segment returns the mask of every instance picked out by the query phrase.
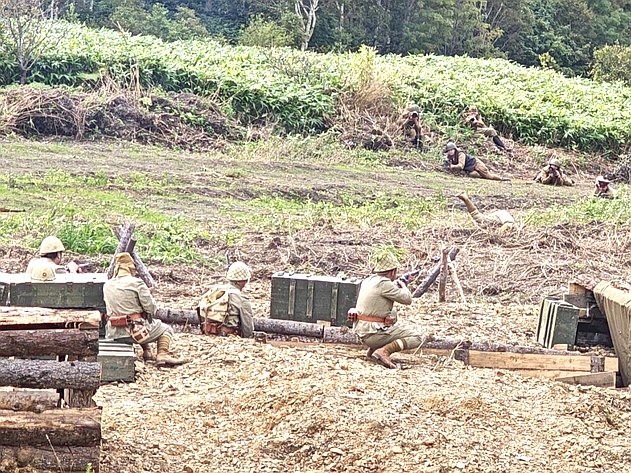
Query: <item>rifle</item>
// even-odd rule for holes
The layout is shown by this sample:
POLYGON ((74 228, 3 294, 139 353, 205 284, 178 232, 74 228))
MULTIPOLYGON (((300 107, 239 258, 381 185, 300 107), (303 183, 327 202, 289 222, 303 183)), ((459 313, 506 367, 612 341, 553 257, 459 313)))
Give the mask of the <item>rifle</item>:
POLYGON ((401 281, 406 285, 415 278, 421 273, 422 269, 420 269, 420 268, 403 274, 397 279, 401 281))

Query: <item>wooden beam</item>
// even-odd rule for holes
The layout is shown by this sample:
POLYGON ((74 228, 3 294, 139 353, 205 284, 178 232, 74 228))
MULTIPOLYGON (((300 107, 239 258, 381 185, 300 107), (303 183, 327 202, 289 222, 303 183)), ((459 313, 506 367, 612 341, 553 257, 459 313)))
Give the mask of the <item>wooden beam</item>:
POLYGON ((618 357, 605 357, 604 370, 604 371, 608 372, 609 371, 618 372, 619 370, 619 361, 618 357))
POLYGON ((101 366, 99 362, 60 362, 52 360, 25 360, 17 359, 13 360, 1 359, 0 364, 0 386, 10 386, 27 388, 60 389, 64 388, 79 389, 96 389, 100 386, 101 366))
POLYGON ((38 446, 99 446, 101 439, 101 408, 85 408, 83 409, 59 409, 46 411, 41 413, 27 412, 18 412, 7 410, 0 411, 0 445, 7 446, 19 446, 23 445, 38 446))
POLYGON ((551 370, 539 370, 519 369, 517 370, 510 370, 520 375, 525 377, 538 378, 543 378, 548 379, 555 380, 560 377, 578 375, 591 374, 587 371, 573 371, 551 370))
POLYGON ((0 356, 30 356, 53 355, 68 355, 89 356, 98 354, 98 330, 62 329, 43 329, 41 330, 14 330, 0 331, 0 356))
MULTIPOLYGON (((426 277, 419 285, 413 293, 414 298, 422 296, 429 288, 434 283, 440 272, 442 262, 438 262, 430 271, 426 277)), ((450 261, 454 261, 459 251, 458 247, 453 247, 449 250, 448 259, 450 261)))
POLYGON ((578 374, 567 376, 563 376, 556 378, 556 381, 574 385, 586 385, 600 387, 616 387, 616 372, 610 371, 605 372, 578 374))
POLYGON ((98 329, 101 319, 101 315, 99 311, 88 311, 23 307, 2 307, 0 310, 0 331, 10 330, 14 330, 70 328, 76 328, 82 330, 89 330, 98 329))
POLYGON ((98 446, 84 447, 67 447, 61 446, 52 448, 43 446, 38 447, 22 446, 24 447, 12 446, 4 446, 0 445, 0 460, 2 464, 22 468, 30 467, 36 471, 41 473, 52 472, 58 473, 61 471, 65 473, 85 473, 88 464, 92 464, 92 470, 96 473, 99 471, 99 465, 100 449, 98 446))
POLYGON ((0 392, 0 410, 30 411, 35 412, 43 412, 43 411, 57 408, 59 403, 60 395, 56 390, 44 390, 38 389, 34 390, 22 389, 3 388, 0 392))
POLYGON ((525 369, 548 370, 575 371, 591 371, 591 356, 577 355, 560 356, 552 355, 526 354, 502 352, 481 352, 473 350, 469 352, 469 364, 474 367, 486 368, 509 369, 525 369))

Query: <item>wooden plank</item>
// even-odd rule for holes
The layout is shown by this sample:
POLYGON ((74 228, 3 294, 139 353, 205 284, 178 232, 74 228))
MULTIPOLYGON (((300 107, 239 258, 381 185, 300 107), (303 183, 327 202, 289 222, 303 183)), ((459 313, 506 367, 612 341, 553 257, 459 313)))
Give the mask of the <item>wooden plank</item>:
POLYGON ((76 355, 83 356, 96 355, 98 350, 98 330, 62 329, 43 329, 39 330, 14 330, 0 331, 0 356, 30 356, 53 355, 76 355))
POLYGON ((81 389, 96 389, 100 386, 101 372, 101 365, 96 362, 60 362, 52 360, 24 360, 16 359, 12 360, 2 359, 0 363, 0 386, 10 386, 28 388, 60 389, 64 388, 81 389))
POLYGON ((99 446, 101 439, 101 408, 85 408, 83 409, 61 409, 51 410, 40 413, 5 410, 0 411, 0 445, 11 446, 19 446, 23 445, 38 446, 99 446))
POLYGON ((526 354, 503 352, 481 352, 473 350, 469 352, 469 364, 474 367, 487 368, 510 369, 530 369, 551 370, 574 371, 585 371, 589 372, 591 369, 591 356, 573 355, 564 356, 532 354, 526 354))
POLYGON ((0 307, 0 330, 54 329, 66 328, 76 328, 84 330, 98 329, 100 324, 101 316, 100 311, 87 311, 64 309, 54 309, 23 307, 0 307))
POLYGON ((619 370, 619 361, 618 357, 605 357, 604 371, 609 372, 609 371, 618 372, 619 370))
POLYGON ((28 389, 0 388, 0 410, 30 411, 35 412, 43 412, 43 411, 57 408, 60 396, 58 392, 54 390, 28 389))
POLYGON ((551 370, 524 370, 520 369, 518 370, 510 370, 522 376, 536 378, 555 379, 560 377, 571 376, 579 374, 591 374, 587 371, 573 371, 551 370))
POLYGON ((96 473, 99 471, 99 467, 100 447, 96 446, 86 447, 72 447, 62 446, 53 448, 44 446, 35 447, 25 446, 21 447, 13 446, 4 446, 0 445, 0 459, 1 465, 8 465, 9 471, 13 471, 13 467, 18 468, 25 468, 29 467, 33 470, 39 473, 55 472, 74 473, 85 473, 88 464, 92 464, 92 470, 96 473))
POLYGON ((556 381, 574 385, 586 385, 600 387, 616 387, 616 372, 610 371, 605 372, 580 374, 568 376, 564 376, 556 378, 556 381))

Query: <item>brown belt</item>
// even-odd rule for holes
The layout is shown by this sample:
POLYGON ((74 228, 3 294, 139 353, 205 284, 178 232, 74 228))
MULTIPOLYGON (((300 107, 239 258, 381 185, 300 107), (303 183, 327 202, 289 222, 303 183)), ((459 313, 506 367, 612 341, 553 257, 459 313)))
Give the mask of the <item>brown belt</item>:
POLYGON ((389 326, 394 324, 394 319, 388 316, 384 317, 378 316, 374 316, 359 314, 357 314, 356 319, 360 321, 369 322, 382 323, 387 326, 389 326))
POLYGON ((108 318, 109 323, 113 327, 125 327, 130 324, 138 320, 144 319, 143 314, 141 313, 134 313, 132 314, 111 314, 108 318))
POLYGON ((239 335, 239 330, 235 327, 228 327, 220 323, 207 321, 202 323, 201 327, 202 333, 207 334, 214 335, 225 336, 233 334, 235 335, 239 335))

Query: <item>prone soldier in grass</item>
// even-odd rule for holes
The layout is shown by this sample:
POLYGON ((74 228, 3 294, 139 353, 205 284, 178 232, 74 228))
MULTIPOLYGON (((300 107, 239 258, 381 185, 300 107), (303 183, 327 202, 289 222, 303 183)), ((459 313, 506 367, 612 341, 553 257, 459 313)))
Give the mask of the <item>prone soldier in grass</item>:
POLYGON ((499 209, 485 214, 480 212, 469 197, 466 191, 463 191, 455 196, 464 202, 471 217, 481 228, 488 229, 499 228, 500 233, 507 233, 515 229, 515 221, 512 215, 507 210, 499 209))
POLYGON ((367 355, 388 368, 394 369, 398 366, 391 360, 390 355, 403 350, 418 348, 426 339, 420 331, 413 327, 404 325, 398 322, 396 309, 393 304, 398 303, 408 305, 412 304, 412 295, 407 286, 407 282, 397 277, 397 271, 399 264, 396 257, 390 253, 384 253, 372 258, 372 274, 361 283, 356 307, 352 309, 349 317, 353 322, 353 331, 369 349, 367 355))
POLYGON ((454 172, 465 172, 468 176, 491 180, 504 181, 510 181, 510 178, 504 178, 490 170, 485 163, 478 158, 468 154, 458 148, 456 144, 452 142, 448 142, 443 150, 446 155, 445 169, 454 172))
POLYGON ((487 137, 491 138, 497 148, 510 153, 512 150, 506 147, 505 145, 494 128, 485 124, 478 109, 474 106, 470 106, 469 109, 462 114, 463 122, 474 130, 487 137))
POLYGON ((610 181, 602 176, 598 176, 596 180, 595 185, 594 196, 602 198, 611 199, 615 198, 616 192, 610 185, 610 181))
POLYGON ((223 336, 238 335, 245 338, 253 337, 253 317, 251 304, 244 295, 242 291, 251 278, 251 270, 245 263, 238 261, 231 264, 227 272, 226 277, 228 284, 221 284, 213 286, 203 295, 197 309, 200 320, 201 329, 204 334, 211 334, 223 336))
POLYGON ((573 186, 574 184, 573 180, 567 176, 565 174, 561 168, 562 166, 561 161, 553 157, 543 169, 541 169, 534 179, 535 182, 539 182, 543 184, 561 186, 573 186))
POLYGON ((143 357, 145 361, 154 359, 149 343, 157 342, 157 355, 155 359, 157 366, 176 366, 186 363, 185 360, 175 357, 170 349, 174 335, 173 329, 159 320, 153 318, 157 309, 156 303, 147 286, 142 279, 136 277, 137 272, 135 264, 129 253, 124 252, 115 255, 115 262, 114 277, 105 283, 103 289, 107 315, 107 321, 106 333, 108 338, 130 343, 134 342, 141 345, 143 349, 143 357))

